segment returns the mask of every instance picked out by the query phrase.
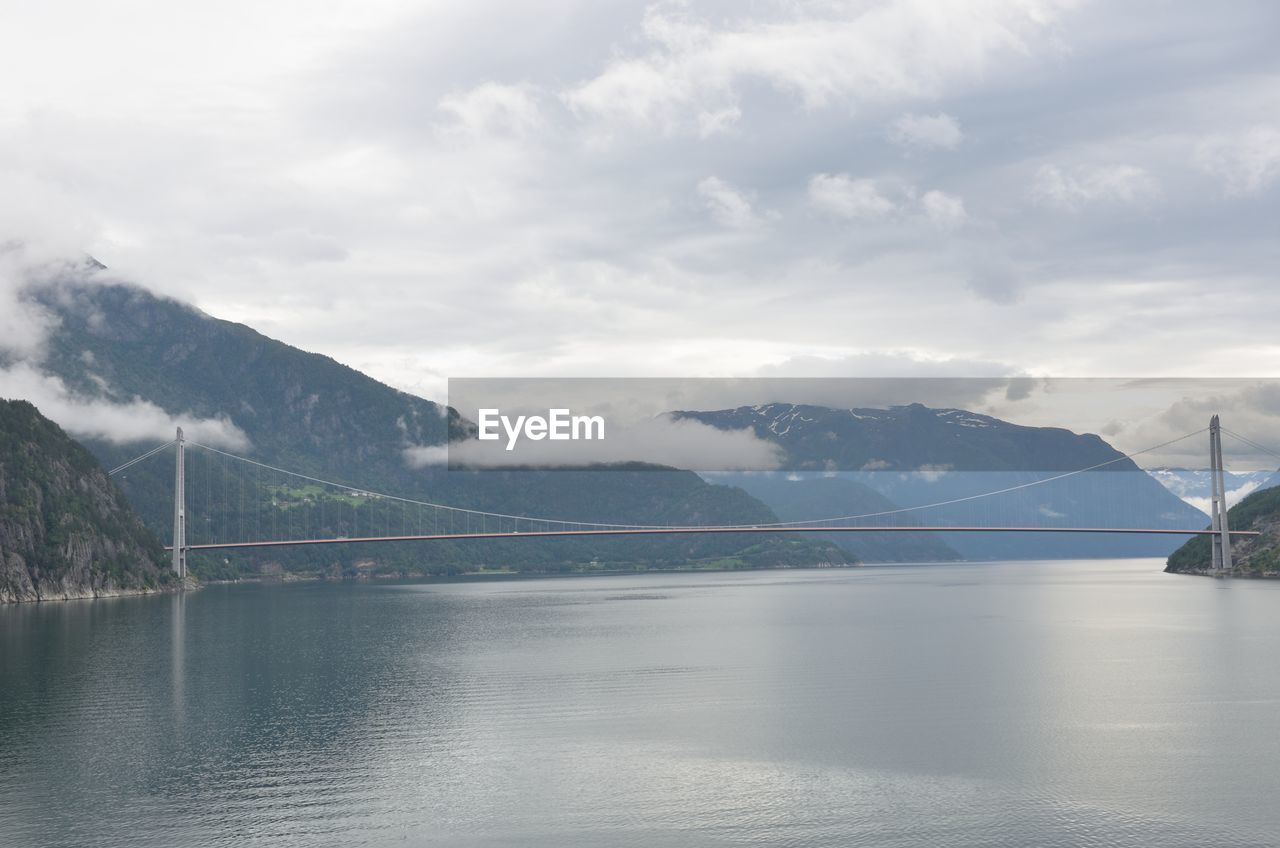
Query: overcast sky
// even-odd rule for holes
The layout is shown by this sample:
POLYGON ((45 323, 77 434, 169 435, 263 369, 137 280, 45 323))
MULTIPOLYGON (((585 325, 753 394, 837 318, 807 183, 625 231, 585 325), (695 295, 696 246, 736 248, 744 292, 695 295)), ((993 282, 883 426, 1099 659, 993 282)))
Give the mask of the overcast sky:
POLYGON ((4 1, 0 24, 0 217, 7 238, 46 239, 86 249, 121 275, 304 348, 324 352, 397 386, 439 399, 447 376, 584 375, 737 376, 895 374, 1111 376, 1271 376, 1280 372, 1277 216, 1280 199, 1280 3, 977 1, 965 2, 640 2, 436 3, 225 0, 221 3, 4 1))

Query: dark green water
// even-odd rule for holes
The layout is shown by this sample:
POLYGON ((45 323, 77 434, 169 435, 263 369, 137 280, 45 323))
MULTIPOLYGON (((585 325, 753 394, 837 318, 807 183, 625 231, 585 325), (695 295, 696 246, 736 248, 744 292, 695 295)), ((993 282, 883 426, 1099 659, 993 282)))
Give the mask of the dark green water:
POLYGON ((0 607, 0 846, 385 845, 1275 846, 1280 843, 1280 585, 1163 575, 1156 561, 1094 561, 410 585, 217 586, 186 596, 0 607))

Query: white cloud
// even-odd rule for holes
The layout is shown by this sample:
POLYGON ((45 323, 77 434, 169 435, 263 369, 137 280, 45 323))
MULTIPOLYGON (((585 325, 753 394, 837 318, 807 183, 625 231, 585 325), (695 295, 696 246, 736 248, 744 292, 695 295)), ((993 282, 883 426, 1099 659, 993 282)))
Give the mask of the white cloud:
POLYGON ((897 211, 897 204, 885 196, 874 179, 854 178, 847 174, 824 174, 813 175, 808 184, 808 198, 815 207, 825 212, 841 218, 870 220, 887 218, 897 211))
POLYGON ((505 85, 494 82, 487 82, 464 92, 447 95, 440 100, 439 108, 453 115, 461 127, 473 134, 507 134, 522 136, 541 127, 544 121, 533 87, 526 85, 505 85))
POLYGON ((403 454, 406 464, 413 468, 437 467, 446 466, 449 460, 449 447, 445 445, 424 446, 420 445, 415 445, 404 449, 403 454))
POLYGON ((54 276, 72 266, 83 268, 87 241, 91 238, 94 226, 78 208, 79 204, 60 187, 51 186, 29 174, 0 170, 0 250, 0 361, 6 356, 22 358, 39 356, 47 333, 57 324, 56 319, 39 305, 20 295, 33 278, 54 276))
POLYGON ((118 444, 167 441, 174 438, 176 427, 181 426, 188 438, 212 446, 241 451, 246 450, 250 443, 245 434, 227 418, 203 419, 188 415, 171 415, 152 403, 137 398, 125 403, 73 395, 58 377, 42 373, 26 362, 0 370, 0 397, 29 400, 44 415, 57 423, 72 436, 105 440, 118 444))
POLYGON ((705 139, 723 132, 727 132, 736 125, 742 116, 741 109, 736 104, 708 111, 704 111, 699 114, 697 119, 699 136, 705 139))
POLYGON ((946 113, 939 113, 935 115, 919 115, 907 113, 897 118, 890 126, 887 133, 891 142, 904 148, 955 150, 963 139, 963 133, 957 120, 946 113))
POLYGON ((1272 127, 1258 126, 1237 134, 1223 134, 1214 136, 1200 143, 1196 155, 1196 162, 1207 172, 1222 179, 1227 193, 1238 195, 1256 194, 1268 188, 1280 175, 1280 130, 1272 127))
POLYGON ((727 227, 738 228, 750 226, 758 222, 758 218, 752 207, 751 201, 741 192, 728 183, 716 177, 712 176, 699 181, 697 188, 698 193, 712 217, 718 223, 727 227))
POLYGON ((23 358, 41 355, 43 345, 48 333, 57 326, 56 318, 39 305, 20 296, 26 281, 26 266, 17 258, 22 249, 16 245, 6 248, 0 243, 0 358, 23 358))
MULTIPOLYGON (((34 239, 0 246, 0 394, 1 398, 27 400, 74 436, 101 439, 117 443, 172 439, 177 426, 183 426, 191 437, 211 445, 241 450, 250 446, 246 435, 227 418, 202 419, 189 415, 169 415, 154 404, 136 399, 124 402, 103 398, 74 395, 59 378, 45 373, 41 368, 48 336, 58 328, 57 319, 25 294, 26 287, 53 279, 70 272, 92 284, 94 273, 85 267, 89 257, 68 251, 65 245, 34 239)), ((100 376, 88 375, 107 396, 111 389, 100 376)), ((92 356, 86 352, 80 358, 92 365, 92 356)))
POLYGON ((1040 167, 1035 176, 1032 191, 1035 198, 1044 204, 1070 210, 1094 203, 1134 203, 1154 195, 1158 189, 1155 179, 1142 167, 1124 164, 1097 166, 1080 166, 1065 170, 1053 164, 1045 164, 1040 167))
MULTIPOLYGON (((1233 506, 1255 491, 1262 485, 1261 481, 1249 481, 1234 489, 1228 489, 1226 493, 1226 500, 1228 507, 1233 506)), ((1183 495, 1180 499, 1209 516, 1212 503, 1212 496, 1183 495)))
POLYGON ((913 473, 919 475, 919 478, 928 483, 934 483, 942 479, 949 472, 954 468, 949 464, 923 464, 913 473))
MULTIPOLYGON (((1230 470, 1245 471, 1277 468, 1277 460, 1275 454, 1259 450, 1232 435, 1238 433, 1251 442, 1273 451, 1280 450, 1276 433, 1280 431, 1280 382, 1273 380, 1222 380, 1209 381, 1189 392, 1157 416, 1137 438, 1145 440, 1167 434, 1178 435, 1204 427, 1212 415, 1220 415, 1223 427, 1228 431, 1223 443, 1225 464, 1230 470)), ((1184 461, 1170 461, 1165 464, 1204 468, 1207 437, 1180 443, 1175 449, 1186 451, 1188 458, 1184 461)))
POLYGON ((699 18, 687 3, 659 3, 649 7, 644 19, 645 52, 613 59, 603 71, 565 92, 564 100, 577 114, 634 124, 646 124, 670 131, 688 122, 688 117, 715 111, 737 101, 741 88, 758 81, 795 97, 809 110, 839 102, 847 104, 935 95, 957 80, 977 77, 999 58, 1052 47, 1047 35, 1063 11, 1077 4, 1068 0, 993 0, 983 3, 926 3, 892 0, 875 4, 837 2, 799 9, 784 5, 772 17, 699 18))
POLYGON ((819 174, 810 178, 807 189, 808 202, 815 208, 834 217, 852 220, 877 221, 899 218, 919 220, 919 216, 938 229, 946 231, 955 230, 967 223, 968 215, 962 198, 934 189, 919 195, 917 189, 909 184, 898 184, 892 181, 867 178, 856 178, 842 174, 819 174))
MULTIPOLYGON (((437 394, 447 374, 739 374, 802 355, 907 349, 1010 364, 1037 373, 1274 373, 1280 358, 1269 318, 1279 311, 1270 210, 1253 203, 1207 203, 1205 168, 1225 188, 1271 204, 1276 186, 1268 131, 1246 132, 1280 110, 1265 3, 1219 7, 1095 4, 1078 14, 1035 1, 825 0, 815 3, 692 0, 682 5, 551 0, 536 5, 486 0, 418 9, 389 0, 316 4, 227 1, 209 21, 161 0, 136 0, 128 17, 86 0, 12 5, 0 30, 0 75, 24 81, 0 98, 0 239, 46 229, 108 263, 115 273, 310 350, 324 352, 407 390, 437 394), (962 119, 962 141, 946 155, 895 155, 884 134, 901 116, 962 119), (711 173, 726 181, 767 225, 730 238, 692 219, 709 215, 695 186, 711 173), (1132 164, 1160 177, 1159 201, 1097 181, 1083 165, 1132 164), (964 201, 966 225, 930 232, 950 217, 926 206, 929 189, 964 201), (1026 201, 1040 164, 1054 164, 1059 176, 1038 205, 1026 201), (1202 45, 1195 51, 1145 50, 1151 43, 1202 45), (845 226, 817 226, 811 212, 833 216, 845 226), (1220 297, 1205 299, 1203 280, 1212 278, 1220 297), (1059 215, 1059 201, 1088 214, 1059 215)), ((0 300, 0 339, 29 348, 42 334, 0 300)))
POLYGON ((925 214, 929 221, 941 229, 952 230, 962 226, 967 220, 968 216, 962 198, 937 190, 930 190, 921 197, 921 204, 925 214))

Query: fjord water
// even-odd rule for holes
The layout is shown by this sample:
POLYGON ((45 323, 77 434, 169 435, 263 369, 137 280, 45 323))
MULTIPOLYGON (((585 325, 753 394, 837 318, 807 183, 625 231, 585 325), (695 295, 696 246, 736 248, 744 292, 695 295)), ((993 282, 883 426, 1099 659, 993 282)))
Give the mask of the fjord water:
POLYGON ((0 607, 0 844, 13 846, 398 845, 1264 846, 1280 843, 1280 732, 1280 584, 1164 575, 1154 559, 637 576, 485 582, 211 587, 190 595, 0 607))

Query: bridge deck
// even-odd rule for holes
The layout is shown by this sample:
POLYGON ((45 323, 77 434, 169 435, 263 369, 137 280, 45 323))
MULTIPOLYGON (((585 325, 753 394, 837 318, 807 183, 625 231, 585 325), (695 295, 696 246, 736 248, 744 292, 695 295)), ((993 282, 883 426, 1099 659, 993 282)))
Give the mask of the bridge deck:
MULTIPOLYGON (((440 534, 293 540, 280 540, 214 543, 188 545, 186 550, 202 550, 330 544, 477 539, 541 538, 550 537, 745 533, 786 533, 957 532, 987 532, 1164 535, 1196 536, 1201 535, 1216 535, 1217 531, 1205 529, 1131 528, 1024 527, 925 526, 905 525, 876 527, 821 526, 807 527, 712 527, 577 529, 509 532, 496 531, 440 534)), ((1257 531, 1231 531, 1230 535, 1238 537, 1251 537, 1260 535, 1257 531)))

